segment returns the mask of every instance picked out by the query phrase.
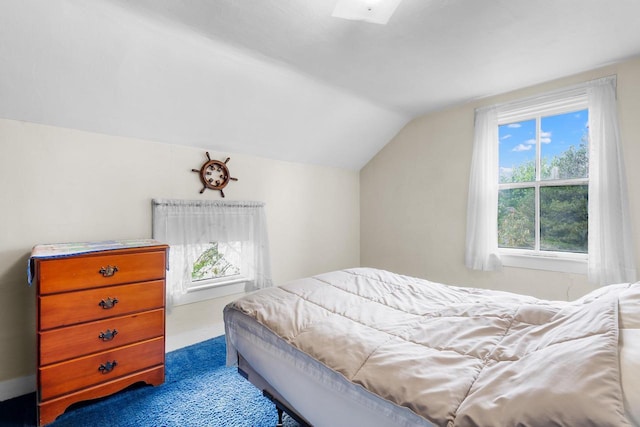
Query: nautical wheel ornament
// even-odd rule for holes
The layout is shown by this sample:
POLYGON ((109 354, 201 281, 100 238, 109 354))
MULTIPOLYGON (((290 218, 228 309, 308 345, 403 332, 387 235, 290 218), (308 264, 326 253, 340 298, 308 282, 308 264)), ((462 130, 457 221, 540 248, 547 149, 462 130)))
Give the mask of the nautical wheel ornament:
POLYGON ((204 186, 200 191, 201 195, 206 189, 219 190, 223 199, 225 196, 223 189, 227 185, 229 181, 237 181, 238 179, 230 176, 229 170, 226 165, 230 159, 228 156, 225 161, 212 160, 208 151, 206 154, 208 161, 205 162, 200 169, 192 169, 193 172, 199 173, 200 179, 204 186))

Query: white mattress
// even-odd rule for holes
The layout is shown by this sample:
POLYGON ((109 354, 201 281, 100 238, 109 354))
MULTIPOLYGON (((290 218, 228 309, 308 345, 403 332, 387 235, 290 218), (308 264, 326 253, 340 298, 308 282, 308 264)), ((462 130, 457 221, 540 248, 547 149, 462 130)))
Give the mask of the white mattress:
MULTIPOLYGON (((268 329, 249 317, 235 310, 229 310, 224 313, 227 344, 227 364, 236 364, 238 351, 256 371, 267 381, 302 415, 312 424, 318 426, 351 426, 355 425, 380 426, 432 426, 429 422, 406 408, 398 406, 369 392, 359 385, 351 383, 343 376, 329 369, 314 359, 285 342, 268 329)), ((634 425, 640 427, 640 293, 635 285, 634 290, 622 295, 619 302, 619 349, 621 381, 627 418, 634 425)))
POLYGON ((387 427, 391 425, 399 427, 428 427, 434 425, 406 408, 395 405, 346 380, 342 375, 330 370, 315 360, 286 343, 266 328, 247 316, 235 311, 229 311, 225 322, 227 346, 227 364, 236 365, 238 351, 253 368, 268 382, 301 414, 314 426, 352 427, 357 425, 372 427, 387 427))

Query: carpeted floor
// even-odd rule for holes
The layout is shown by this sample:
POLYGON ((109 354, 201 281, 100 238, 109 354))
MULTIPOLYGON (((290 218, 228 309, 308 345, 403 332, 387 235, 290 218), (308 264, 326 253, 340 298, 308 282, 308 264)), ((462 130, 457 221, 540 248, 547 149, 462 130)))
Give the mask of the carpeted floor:
MULTIPOLYGON (((133 426, 209 426, 258 427, 277 426, 277 414, 274 404, 262 396, 261 392, 238 374, 236 369, 225 367, 225 341, 223 336, 168 353, 166 359, 166 382, 160 386, 134 386, 120 393, 99 400, 74 405, 56 420, 50 427, 74 426, 133 426)), ((35 425, 35 394, 0 403, 0 426, 26 426, 35 425)), ((285 415, 285 427, 296 427, 297 423, 285 415)))

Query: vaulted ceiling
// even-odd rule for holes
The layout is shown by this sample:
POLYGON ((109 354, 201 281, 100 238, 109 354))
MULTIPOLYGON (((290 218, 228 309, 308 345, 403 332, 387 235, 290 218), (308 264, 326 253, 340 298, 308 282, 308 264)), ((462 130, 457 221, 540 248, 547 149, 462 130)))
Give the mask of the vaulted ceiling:
POLYGON ((387 25, 341 19, 331 16, 337 0, 4 0, 0 5, 0 117, 217 150, 359 170, 412 118, 457 104, 576 73, 640 55, 640 0, 402 0, 387 25))

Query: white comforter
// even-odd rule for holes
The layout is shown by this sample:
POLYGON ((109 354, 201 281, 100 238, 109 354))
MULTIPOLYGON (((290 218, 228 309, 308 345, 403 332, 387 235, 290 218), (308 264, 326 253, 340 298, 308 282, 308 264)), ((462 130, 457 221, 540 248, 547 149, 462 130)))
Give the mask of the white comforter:
POLYGON ((252 317, 296 348, 308 354, 350 381, 399 406, 406 407, 435 424, 451 426, 629 426, 625 415, 620 379, 618 348, 618 294, 635 285, 622 285, 603 288, 575 302, 553 302, 502 292, 453 287, 373 269, 353 269, 324 274, 254 293, 230 304, 225 310, 237 310, 252 317))

